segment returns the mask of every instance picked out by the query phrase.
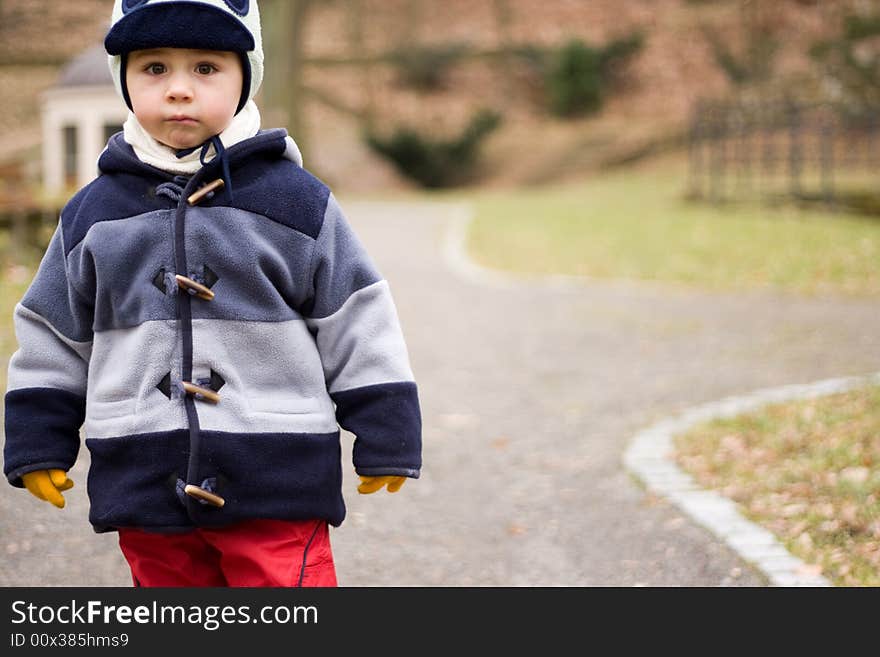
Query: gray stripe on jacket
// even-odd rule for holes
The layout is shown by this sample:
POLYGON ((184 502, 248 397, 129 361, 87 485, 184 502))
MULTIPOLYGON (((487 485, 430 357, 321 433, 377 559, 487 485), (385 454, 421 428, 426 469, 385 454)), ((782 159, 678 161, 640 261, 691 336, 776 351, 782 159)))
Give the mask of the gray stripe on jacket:
POLYGON ((160 320, 146 322, 135 328, 96 332, 89 370, 89 387, 86 401, 85 438, 102 438, 131 435, 136 433, 170 431, 188 426, 182 401, 178 398, 171 402, 156 386, 170 371, 175 380, 180 380, 178 325, 177 320, 160 320))
POLYGON ((73 281, 69 279, 64 255, 63 234, 59 223, 52 237, 38 269, 30 286, 19 303, 45 319, 53 329, 70 340, 78 342, 87 342, 91 340, 92 316, 90 304, 85 301, 89 297, 76 288, 73 281))
MULTIPOLYGON (((198 402, 201 429, 247 433, 330 433, 338 430, 333 404, 326 389, 315 343, 303 320, 264 323, 237 321, 193 320, 194 341, 193 379, 209 378, 212 370, 224 378, 226 384, 219 390, 220 402, 216 405, 198 402)), ((171 371, 173 381, 180 381, 179 355, 175 321, 146 322, 137 328, 96 333, 91 372, 92 382, 87 400, 86 438, 106 438, 148 432, 170 431, 188 426, 182 401, 176 394, 170 400, 155 386, 171 371)))
POLYGON ((317 239, 311 265, 312 275, 311 281, 314 286, 312 291, 313 303, 306 313, 309 317, 316 318, 328 317, 338 311, 352 294, 382 279, 376 267, 344 215, 335 197, 331 194, 329 198, 321 230, 317 239))
POLYGON ((354 293, 337 312, 326 318, 307 320, 307 324, 316 332, 316 339, 321 355, 327 385, 330 392, 337 392, 381 383, 414 381, 398 317, 387 281, 382 280, 354 293))
MULTIPOLYGON (((193 315, 197 318, 242 319, 258 321, 284 321, 300 317, 295 309, 301 304, 310 286, 306 278, 314 243, 312 238, 259 215, 232 208, 192 208, 187 215, 187 277, 203 280, 206 266, 219 277, 213 288, 216 296, 212 302, 193 304, 193 315)), ((176 314, 175 287, 162 291, 153 282, 162 269, 171 277, 175 272, 171 235, 173 211, 163 210, 125 219, 104 221, 92 226, 87 235, 68 255, 72 278, 95 297, 95 331, 102 331, 134 327, 146 321, 175 318, 176 314)))
POLYGON ((19 303, 16 307, 13 315, 16 335, 20 346, 10 359, 8 370, 7 391, 26 388, 53 388, 65 390, 81 396, 85 395, 88 363, 92 346, 91 342, 71 340, 60 332, 45 318, 19 303))
MULTIPOLYGON (((219 277, 212 289, 216 296, 212 302, 193 304, 193 318, 265 321, 284 321, 299 318, 301 307, 312 317, 326 317, 337 311, 353 292, 381 280, 381 276, 331 195, 318 240, 258 214, 227 207, 191 208, 187 214, 187 277, 202 280, 206 266, 219 277)), ((146 321, 175 318, 176 306, 173 298, 156 287, 153 280, 160 271, 175 274, 171 238, 173 210, 161 210, 129 218, 97 222, 67 256, 72 279, 83 294, 95 297, 94 328, 99 331, 133 327, 146 321)), ((40 304, 49 307, 55 288, 47 287, 40 304)))

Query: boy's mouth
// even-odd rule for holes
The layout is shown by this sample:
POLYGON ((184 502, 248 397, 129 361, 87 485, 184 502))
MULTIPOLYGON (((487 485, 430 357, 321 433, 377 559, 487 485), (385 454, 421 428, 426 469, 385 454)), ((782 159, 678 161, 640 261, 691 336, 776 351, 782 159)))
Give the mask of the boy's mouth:
POLYGON ((167 121, 178 124, 191 125, 195 125, 199 122, 197 120, 191 117, 184 115, 177 115, 168 118, 167 121))

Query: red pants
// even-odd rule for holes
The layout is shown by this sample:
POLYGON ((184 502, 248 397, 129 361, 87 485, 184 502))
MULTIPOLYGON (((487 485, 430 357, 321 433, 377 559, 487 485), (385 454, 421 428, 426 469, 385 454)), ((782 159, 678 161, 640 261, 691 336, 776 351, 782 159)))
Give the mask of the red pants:
POLYGON ((122 527, 118 532, 120 547, 131 569, 135 587, 292 587, 298 586, 335 587, 337 583, 329 539, 328 524, 322 520, 292 521, 257 519, 219 528, 200 528, 184 533, 158 533, 122 527))

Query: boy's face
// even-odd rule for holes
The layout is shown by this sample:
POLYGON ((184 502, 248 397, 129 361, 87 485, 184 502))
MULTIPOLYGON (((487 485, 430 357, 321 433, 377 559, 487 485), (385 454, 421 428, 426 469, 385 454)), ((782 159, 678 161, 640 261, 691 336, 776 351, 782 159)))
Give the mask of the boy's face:
POLYGON ((206 51, 175 48, 133 51, 127 56, 126 85, 134 113, 143 127, 153 138, 174 149, 183 149, 198 146, 227 127, 235 114, 242 93, 243 75, 241 62, 237 53, 225 51, 206 51))

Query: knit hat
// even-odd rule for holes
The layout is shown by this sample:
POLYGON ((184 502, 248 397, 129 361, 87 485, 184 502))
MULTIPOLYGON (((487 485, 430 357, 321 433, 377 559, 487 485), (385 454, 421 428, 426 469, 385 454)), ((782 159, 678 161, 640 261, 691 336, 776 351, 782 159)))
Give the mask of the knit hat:
POLYGON ((244 76, 242 94, 236 112, 240 111, 256 94, 262 82, 264 61, 259 10, 256 0, 115 0, 110 28, 104 42, 109 58, 111 73, 117 89, 130 109, 132 108, 125 81, 125 58, 128 53, 137 50, 167 47, 231 51, 240 53, 244 76))

